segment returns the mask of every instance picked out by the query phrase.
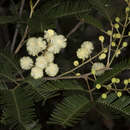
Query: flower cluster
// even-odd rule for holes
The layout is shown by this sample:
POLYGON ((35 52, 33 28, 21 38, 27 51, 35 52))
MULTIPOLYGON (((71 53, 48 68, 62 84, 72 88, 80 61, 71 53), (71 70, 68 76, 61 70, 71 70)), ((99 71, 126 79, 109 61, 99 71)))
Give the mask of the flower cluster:
POLYGON ((45 31, 44 30, 44 35, 43 39, 42 37, 35 38, 37 37, 32 37, 27 40, 26 47, 28 54, 31 55, 29 56, 25 56, 20 59, 20 65, 23 70, 30 70, 31 68, 31 75, 34 79, 38 79, 43 77, 44 75, 44 71, 45 69, 45 73, 49 76, 56 76, 57 72, 58 74, 59 69, 58 65, 54 63, 55 54, 58 54, 61 50, 61 49, 66 47, 67 45, 67 39, 62 35, 58 35, 54 30, 50 29, 45 31), (35 64, 32 58, 30 57, 31 56, 35 56, 36 57, 35 62, 35 64))

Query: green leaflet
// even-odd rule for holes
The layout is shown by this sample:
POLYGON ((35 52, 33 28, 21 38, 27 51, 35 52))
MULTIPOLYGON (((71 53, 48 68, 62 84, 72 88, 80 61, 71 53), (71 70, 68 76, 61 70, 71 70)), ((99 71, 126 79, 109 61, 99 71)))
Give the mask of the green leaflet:
POLYGON ((112 65, 112 69, 104 73, 104 74, 97 78, 96 82, 95 83, 95 84, 99 83, 102 84, 109 80, 113 79, 111 78, 117 75, 121 72, 129 68, 130 68, 130 58, 127 62, 127 60, 123 61, 120 63, 113 66, 112 65))
POLYGON ((51 116, 50 120, 47 122, 50 124, 55 124, 60 125, 64 127, 71 126, 71 127, 73 126, 80 121, 81 118, 89 111, 91 107, 90 102, 87 97, 86 97, 82 95, 72 95, 74 96, 70 96, 63 99, 64 100, 60 102, 62 103, 57 104, 56 107, 52 113, 51 116))
POLYGON ((5 124, 10 126, 10 128, 15 129, 26 130, 30 125, 31 124, 35 121, 34 120, 35 116, 36 118, 34 110, 35 111, 33 107, 34 105, 31 98, 26 95, 25 96, 25 92, 23 88, 15 88, 17 89, 8 90, 4 90, 0 91, 1 97, 1 101, 0 101, 4 106, 3 115, 3 119, 2 119, 5 124))
POLYGON ((108 109, 112 111, 115 111, 113 112, 121 115, 123 115, 130 116, 130 97, 125 95, 121 96, 123 97, 118 98, 116 94, 117 93, 112 93, 108 95, 107 99, 105 99, 105 100, 100 98, 96 101, 98 105, 99 104, 102 105, 106 107, 106 109, 108 109))

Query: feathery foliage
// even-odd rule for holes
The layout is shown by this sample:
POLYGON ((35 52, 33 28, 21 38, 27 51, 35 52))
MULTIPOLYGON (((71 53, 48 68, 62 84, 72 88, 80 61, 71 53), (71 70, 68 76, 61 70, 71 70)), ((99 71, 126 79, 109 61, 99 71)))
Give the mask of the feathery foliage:
POLYGON ((67 97, 62 101, 62 102, 56 105, 56 107, 51 115, 50 121, 47 123, 60 125, 64 127, 70 126, 73 126, 80 121, 83 116, 89 111, 91 106, 90 103, 90 102, 87 97, 86 97, 82 95, 75 95, 67 97))
POLYGON ((112 69, 106 72, 98 78, 97 77, 96 84, 98 83, 102 84, 111 79, 113 79, 111 78, 117 75, 123 71, 130 68, 130 59, 128 60, 127 60, 120 62, 120 63, 113 66, 112 65, 112 69))
POLYGON ((117 97, 116 93, 112 93, 108 95, 107 99, 103 100, 105 99, 99 98, 97 101, 97 103, 104 106, 105 108, 110 110, 117 114, 124 115, 129 117, 130 115, 130 96, 127 96, 125 95, 119 98, 117 97))
POLYGON ((1 94, 1 101, 0 101, 2 105, 4 105, 3 115, 3 119, 2 119, 5 124, 11 126, 9 127, 13 129, 13 130, 17 129, 22 130, 26 130, 30 125, 30 124, 34 122, 34 118, 36 117, 35 114, 33 106, 35 105, 33 103, 31 97, 27 97, 29 96, 25 95, 25 92, 23 88, 15 88, 17 89, 7 90, 3 90, 0 92, 1 94))

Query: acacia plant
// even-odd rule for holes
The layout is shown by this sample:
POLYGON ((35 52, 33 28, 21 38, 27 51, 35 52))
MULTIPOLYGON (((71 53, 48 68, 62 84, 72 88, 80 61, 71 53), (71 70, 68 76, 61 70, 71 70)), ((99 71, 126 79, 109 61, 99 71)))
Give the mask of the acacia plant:
POLYGON ((93 112, 98 113, 102 118, 106 119, 114 117, 118 114, 118 118, 130 118, 130 61, 129 52, 130 32, 129 28, 130 24, 130 1, 128 0, 121 1, 118 11, 115 8, 115 1, 109 0, 47 0, 43 1, 37 0, 30 0, 28 1, 22 0, 17 3, 12 0, 10 3, 10 16, 0 16, 0 24, 4 24, 13 25, 14 35, 11 34, 11 41, 9 47, 0 51, 0 83, 1 125, 6 126, 12 130, 39 130, 47 126, 61 126, 62 128, 73 127, 82 120, 93 112), (48 113, 47 120, 42 121, 41 117, 47 112, 48 113))

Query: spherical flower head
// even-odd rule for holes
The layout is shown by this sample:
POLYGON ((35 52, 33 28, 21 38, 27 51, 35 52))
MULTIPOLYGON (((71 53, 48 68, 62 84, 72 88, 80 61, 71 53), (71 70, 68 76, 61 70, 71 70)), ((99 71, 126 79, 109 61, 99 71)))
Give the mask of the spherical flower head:
POLYGON ((111 81, 112 83, 116 83, 116 78, 112 78, 111 81))
POLYGON ((43 69, 40 68, 35 66, 35 68, 34 66, 31 70, 31 76, 35 79, 39 79, 43 77, 43 69))
POLYGON ((30 55, 34 56, 38 55, 38 53, 45 49, 46 49, 46 42, 42 40, 44 39, 40 37, 38 38, 32 37, 28 39, 26 46, 27 50, 30 55))
POLYGON ((102 99, 106 99, 107 97, 107 95, 108 94, 104 93, 101 95, 102 99))
POLYGON ((73 62, 73 64, 74 66, 78 66, 79 64, 79 62, 77 60, 73 62))
POLYGON ((120 79, 118 78, 116 78, 116 82, 117 84, 120 83, 120 79))
POLYGON ((74 74, 77 76, 78 76, 82 75, 79 73, 74 74))
POLYGON ((115 47, 116 45, 116 43, 114 41, 111 43, 112 47, 115 47))
POLYGON ((118 57, 121 53, 120 49, 119 48, 117 51, 116 49, 115 56, 118 57))
POLYGON ((117 33, 116 32, 115 38, 119 39, 120 37, 121 39, 121 34, 117 33))
POLYGON ((77 57, 80 59, 84 60, 88 58, 89 57, 88 53, 87 53, 85 48, 79 48, 76 53, 77 53, 77 57))
POLYGON ((108 48, 104 48, 104 53, 107 53, 108 52, 108 48))
POLYGON ((128 46, 128 43, 127 42, 123 42, 123 45, 121 46, 126 47, 128 46))
POLYGON ((77 52, 77 57, 80 59, 84 60, 88 58, 91 54, 94 48, 93 43, 90 41, 84 41, 81 46, 82 47, 78 49, 77 52))
POLYGON ((46 67, 45 71, 48 76, 56 76, 57 72, 58 74, 59 69, 58 65, 53 63, 51 63, 46 67))
POLYGON ((99 89, 101 88, 101 85, 100 84, 96 84, 96 88, 99 89))
POLYGON ((117 24, 114 24, 114 26, 117 30, 119 28, 119 24, 115 23, 117 24))
POLYGON ((117 96, 120 97, 122 96, 122 92, 117 92, 117 96))
POLYGON ((130 32, 128 32, 128 36, 130 36, 130 32))
POLYGON ((129 81, 130 80, 125 79, 124 82, 125 85, 128 85, 129 81))
POLYGON ((105 72, 104 67, 105 69, 105 65, 104 64, 100 62, 97 62, 92 65, 92 70, 95 70, 95 75, 99 76, 103 74, 105 72))
POLYGON ((29 57, 27 56, 26 58, 25 56, 21 58, 20 61, 20 65, 23 70, 28 70, 32 68, 33 64, 33 60, 29 57))
POLYGON ((112 31, 110 30, 108 30, 107 33, 110 37, 112 35, 112 31))
POLYGON ((56 35, 56 32, 54 30, 50 29, 49 29, 46 31, 45 29, 44 34, 44 39, 48 40, 46 41, 49 42, 50 41, 52 36, 56 35))
POLYGON ((46 51, 44 55, 44 57, 48 63, 50 63, 54 61, 54 54, 50 52, 46 51))
POLYGON ((59 46, 61 48, 65 48, 67 45, 67 41, 66 43, 67 39, 62 35, 53 35, 55 36, 51 37, 51 44, 57 44, 57 46, 59 46))
POLYGON ((67 41, 66 43, 67 39, 62 35, 56 35, 52 36, 49 44, 48 51, 54 53, 55 54, 59 53, 61 49, 66 47, 67 45, 67 41))
POLYGON ((44 56, 38 56, 36 59, 36 64, 35 62, 36 67, 38 67, 42 69, 46 68, 47 67, 47 63, 48 63, 44 56))
POLYGON ((102 53, 99 57, 100 60, 102 60, 106 58, 106 54, 104 53, 102 53))
POLYGON ((102 36, 99 36, 99 42, 100 40, 103 44, 104 40, 104 36, 100 35, 102 36))
POLYGON ((120 22, 120 18, 118 17, 116 17, 115 20, 116 22, 120 22))
POLYGON ((127 14, 130 10, 130 7, 126 7, 125 11, 126 11, 127 14))

